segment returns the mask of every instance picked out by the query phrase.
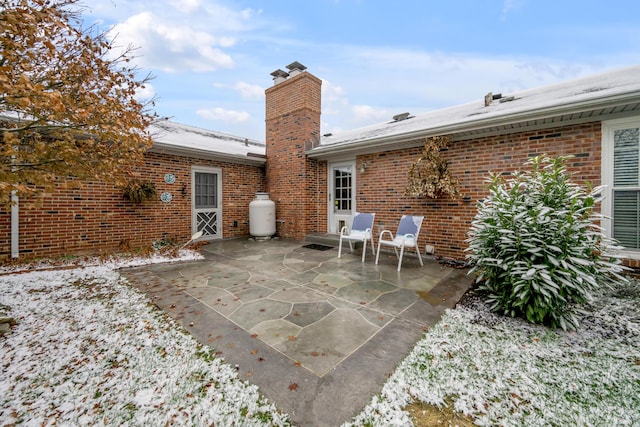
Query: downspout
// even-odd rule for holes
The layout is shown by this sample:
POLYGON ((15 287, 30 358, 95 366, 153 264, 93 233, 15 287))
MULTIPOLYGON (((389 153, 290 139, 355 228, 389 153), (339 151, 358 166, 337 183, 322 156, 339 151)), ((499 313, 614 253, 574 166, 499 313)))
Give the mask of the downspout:
POLYGON ((12 191, 11 196, 12 205, 11 206, 11 256, 15 259, 19 257, 19 199, 17 195, 16 196, 16 191, 12 191))
MULTIPOLYGON (((16 260, 19 256, 19 199, 16 190, 11 191, 11 257, 16 260)), ((14 166, 15 160, 15 154, 11 158, 12 168, 12 172, 16 170, 16 167, 14 166)))

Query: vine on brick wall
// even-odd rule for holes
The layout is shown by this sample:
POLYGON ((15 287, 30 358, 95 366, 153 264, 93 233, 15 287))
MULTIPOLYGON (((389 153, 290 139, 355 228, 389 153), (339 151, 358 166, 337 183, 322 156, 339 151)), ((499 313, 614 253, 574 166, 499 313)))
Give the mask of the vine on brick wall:
POLYGON ((405 192, 407 196, 418 197, 437 198, 447 196, 454 198, 459 197, 459 180, 452 176, 448 168, 448 162, 440 157, 440 151, 448 146, 450 139, 448 136, 433 136, 425 139, 423 151, 416 161, 413 162, 409 170, 408 177, 408 184, 405 192))

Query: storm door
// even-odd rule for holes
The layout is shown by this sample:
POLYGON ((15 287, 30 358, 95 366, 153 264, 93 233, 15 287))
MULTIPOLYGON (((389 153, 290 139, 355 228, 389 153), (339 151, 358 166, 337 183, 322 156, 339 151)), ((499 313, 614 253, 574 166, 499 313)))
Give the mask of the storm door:
POLYGON ((209 240, 222 238, 222 208, 221 203, 222 199, 221 170, 216 168, 212 168, 194 167, 192 171, 192 187, 193 191, 192 212, 192 230, 194 234, 199 231, 203 232, 202 239, 209 240))
POLYGON ((340 163, 334 163, 329 165, 329 175, 328 179, 329 185, 328 228, 329 227, 328 233, 338 234, 344 225, 350 225, 352 221, 352 217, 355 210, 355 162, 342 162, 340 163))

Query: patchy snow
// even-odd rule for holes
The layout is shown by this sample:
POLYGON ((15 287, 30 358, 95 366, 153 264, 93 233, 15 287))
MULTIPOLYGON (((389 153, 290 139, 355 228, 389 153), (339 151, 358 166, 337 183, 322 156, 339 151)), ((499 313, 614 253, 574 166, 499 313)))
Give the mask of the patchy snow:
MULTIPOLYGON (((18 271, 0 276, 0 303, 11 308, 9 314, 18 321, 11 334, 0 338, 0 425, 244 425, 290 425, 289 417, 259 395, 258 388, 239 379, 235 370, 215 354, 215 349, 201 345, 118 274, 118 267, 177 259, 157 256, 149 258, 111 260, 104 263, 93 260, 56 270, 18 271)), ((346 425, 411 426, 409 414, 402 409, 414 399, 439 406, 451 398, 457 411, 473 416, 476 425, 640 425, 640 315, 637 309, 640 298, 640 284, 631 281, 627 286, 605 291, 588 306, 578 332, 554 331, 490 313, 481 301, 471 298, 455 310, 448 310, 441 321, 425 335, 363 412, 346 425)), ((199 255, 186 250, 178 260, 196 259, 199 255)))
POLYGON ((177 123, 168 120, 164 120, 153 124, 150 129, 154 142, 154 147, 172 147, 220 154, 241 157, 253 156, 257 158, 265 155, 266 145, 259 141, 231 135, 177 123))
POLYGON ((516 319, 502 317, 489 312, 484 304, 477 300, 467 306, 447 311, 440 322, 420 341, 391 377, 381 392, 349 426, 372 425, 376 426, 411 425, 409 415, 402 409, 414 400, 438 406, 444 405, 446 399, 453 399, 455 411, 473 416, 476 425, 531 426, 564 425, 601 425, 640 426, 640 316, 637 309, 640 298, 640 285, 634 282, 610 292, 606 291, 591 305, 581 321, 582 329, 577 332, 554 331, 516 319))
POLYGON ((57 269, 65 267, 81 267, 96 266, 100 265, 114 269, 128 267, 132 267, 150 264, 175 262, 205 259, 199 252, 191 249, 179 249, 175 255, 168 254, 164 251, 157 251, 145 256, 132 257, 128 255, 111 255, 107 257, 85 256, 87 257, 77 257, 55 260, 47 259, 29 262, 30 263, 7 264, 0 266, 0 274, 40 270, 46 270, 57 269))
MULTIPOLYGON (((484 99, 479 99, 469 103, 419 114, 405 120, 395 121, 390 117, 388 122, 346 131, 323 137, 319 148, 325 148, 332 145, 342 145, 386 138, 432 130, 441 133, 452 133, 465 127, 488 123, 498 119, 531 117, 535 114, 543 112, 548 115, 571 106, 590 104, 601 104, 612 98, 629 95, 636 98, 640 92, 640 65, 597 75, 514 93, 502 93, 502 100, 494 100, 488 107, 484 107, 484 99), (513 100, 505 101, 512 96, 513 100)), ((500 88, 487 88, 487 92, 491 91, 495 94, 500 93, 500 88)))
POLYGON ((0 358, 2 365, 0 380, 0 425, 197 425, 289 425, 288 416, 280 414, 273 405, 260 397, 257 387, 239 380, 235 370, 216 357, 213 349, 199 344, 169 318, 151 304, 149 300, 120 277, 115 267, 142 262, 141 260, 58 270, 45 270, 10 274, 0 277, 1 303, 11 308, 9 313, 18 323, 11 334, 0 338, 0 358))

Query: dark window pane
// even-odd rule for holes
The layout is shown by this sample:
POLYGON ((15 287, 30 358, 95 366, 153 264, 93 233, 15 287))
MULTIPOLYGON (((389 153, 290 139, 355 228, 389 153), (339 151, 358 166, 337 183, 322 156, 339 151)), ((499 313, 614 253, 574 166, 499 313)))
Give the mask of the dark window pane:
POLYGON ((627 248, 634 249, 640 249, 639 219, 640 201, 640 191, 614 191, 613 204, 613 237, 618 240, 621 245, 627 248))
POLYGON ((614 186, 638 186, 639 170, 639 147, 640 133, 638 128, 631 128, 614 131, 614 186))

